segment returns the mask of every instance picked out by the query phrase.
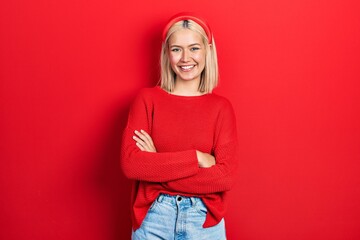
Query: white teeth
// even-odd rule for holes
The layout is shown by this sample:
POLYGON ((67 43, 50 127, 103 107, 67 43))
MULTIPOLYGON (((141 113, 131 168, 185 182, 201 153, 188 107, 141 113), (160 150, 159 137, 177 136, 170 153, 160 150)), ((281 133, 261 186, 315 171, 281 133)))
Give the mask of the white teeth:
POLYGON ((194 67, 194 65, 190 65, 192 66, 181 66, 182 69, 187 70, 188 70, 194 67))

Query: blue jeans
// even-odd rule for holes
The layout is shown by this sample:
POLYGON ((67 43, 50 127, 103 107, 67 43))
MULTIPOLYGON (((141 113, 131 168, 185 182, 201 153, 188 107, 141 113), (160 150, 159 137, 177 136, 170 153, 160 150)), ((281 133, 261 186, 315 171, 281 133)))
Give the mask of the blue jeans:
POLYGON ((172 196, 165 194, 160 194, 151 206, 140 228, 132 232, 132 240, 211 240, 225 240, 226 238, 224 218, 215 226, 208 228, 203 228, 202 226, 205 220, 207 209, 202 200, 196 197, 172 196))

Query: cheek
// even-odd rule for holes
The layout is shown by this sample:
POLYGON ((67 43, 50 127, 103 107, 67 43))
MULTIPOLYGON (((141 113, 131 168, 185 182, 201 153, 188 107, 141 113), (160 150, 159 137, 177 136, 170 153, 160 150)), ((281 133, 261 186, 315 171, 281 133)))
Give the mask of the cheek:
POLYGON ((169 57, 170 63, 172 66, 177 64, 179 62, 180 58, 175 54, 169 54, 169 57))
POLYGON ((200 64, 200 65, 205 64, 205 57, 206 57, 204 53, 199 53, 193 56, 193 58, 194 60, 200 64))

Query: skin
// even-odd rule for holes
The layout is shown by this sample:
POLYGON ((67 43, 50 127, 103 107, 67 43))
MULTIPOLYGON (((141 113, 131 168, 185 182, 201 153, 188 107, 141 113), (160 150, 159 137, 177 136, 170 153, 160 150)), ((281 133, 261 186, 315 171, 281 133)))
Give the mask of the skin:
MULTIPOLYGON (((170 64, 172 69, 176 75, 174 91, 170 93, 172 94, 184 96, 198 96, 204 94, 197 90, 200 83, 201 74, 205 67, 206 49, 202 40, 202 36, 198 33, 188 29, 181 29, 172 34, 169 40, 169 54, 170 64)), ((157 152, 155 145, 150 135, 145 130, 135 130, 133 138, 137 147, 142 151, 153 152, 157 152)), ((215 157, 207 153, 196 150, 199 167, 204 168, 210 167, 216 164, 215 157)))
POLYGON ((205 67, 206 48, 203 43, 201 35, 198 33, 188 29, 182 29, 172 34, 169 40, 169 49, 168 49, 170 64, 172 69, 176 75, 175 81, 175 85, 174 89, 172 93, 176 95, 194 96, 203 94, 197 90, 200 83, 201 78, 201 74, 205 67), (192 67, 191 69, 187 70, 182 67, 192 67))

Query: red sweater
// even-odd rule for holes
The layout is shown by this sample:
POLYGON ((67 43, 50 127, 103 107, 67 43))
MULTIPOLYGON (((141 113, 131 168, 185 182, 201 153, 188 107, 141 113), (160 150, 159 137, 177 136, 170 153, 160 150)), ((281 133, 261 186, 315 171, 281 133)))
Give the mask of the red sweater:
POLYGON ((135 99, 130 109, 127 125, 124 131, 121 147, 121 167, 125 175, 129 178, 135 180, 133 185, 131 202, 132 206, 132 221, 134 230, 139 228, 150 206, 160 193, 166 193, 172 195, 180 195, 201 197, 208 209, 207 217, 202 227, 210 227, 215 225, 224 217, 226 206, 226 193, 233 185, 233 173, 236 166, 237 138, 236 122, 234 113, 231 103, 225 98, 213 93, 200 96, 181 96, 169 94, 158 86, 155 87, 143 89, 135 99), (135 130, 142 129, 150 134, 157 149, 156 153, 141 151, 135 144, 133 138, 135 130), (196 150, 212 154, 216 160, 216 164, 209 168, 199 168, 196 154, 196 150))

